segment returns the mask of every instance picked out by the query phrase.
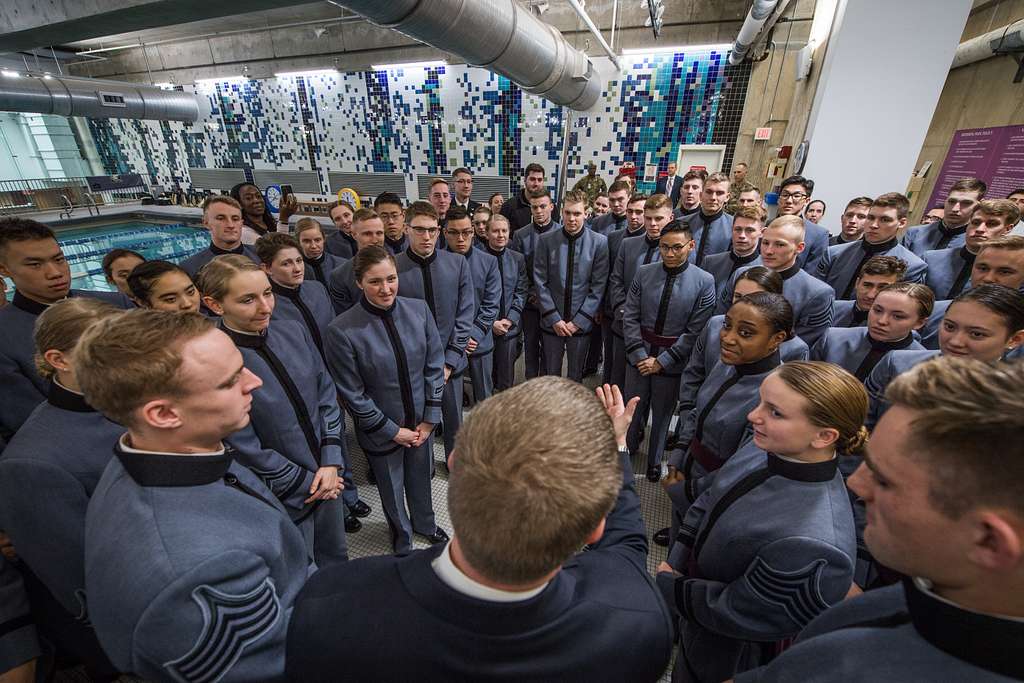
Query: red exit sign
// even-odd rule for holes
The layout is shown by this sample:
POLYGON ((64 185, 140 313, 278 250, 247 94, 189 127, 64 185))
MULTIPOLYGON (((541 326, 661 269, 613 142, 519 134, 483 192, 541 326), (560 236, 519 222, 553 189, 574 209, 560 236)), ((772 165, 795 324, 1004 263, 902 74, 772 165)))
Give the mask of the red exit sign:
POLYGON ((770 140, 772 132, 772 127, 760 127, 755 129, 754 140, 763 141, 770 140))

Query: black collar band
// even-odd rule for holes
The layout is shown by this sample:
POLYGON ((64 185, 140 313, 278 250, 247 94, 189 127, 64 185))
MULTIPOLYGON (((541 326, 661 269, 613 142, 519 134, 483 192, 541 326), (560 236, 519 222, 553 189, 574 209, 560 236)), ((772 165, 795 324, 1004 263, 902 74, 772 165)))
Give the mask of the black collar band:
POLYGON ((386 309, 381 308, 369 302, 364 293, 360 298, 360 304, 364 310, 373 315, 380 317, 390 316, 394 310, 397 303, 397 297, 390 307, 386 309))
POLYGON ((563 235, 571 242, 572 242, 579 238, 585 232, 585 228, 581 228, 579 231, 574 234, 570 233, 563 225, 562 231, 563 235))
POLYGON ((409 247, 405 252, 412 262, 422 267, 430 265, 437 257, 437 249, 435 245, 435 248, 428 257, 422 257, 417 254, 409 247))
POLYGON ((760 254, 760 240, 758 244, 750 254, 743 256, 737 255, 734 251, 730 250, 729 254, 731 259, 737 266, 746 264, 752 262, 758 258, 760 254))
POLYGON ((833 458, 827 461, 814 463, 794 462, 790 460, 786 460, 773 453, 768 453, 768 468, 770 472, 791 480, 807 482, 827 482, 833 479, 838 469, 838 458, 833 458))
POLYGON ((209 249, 211 252, 217 255, 236 254, 244 254, 244 246, 241 242, 236 248, 230 250, 226 250, 217 246, 211 242, 209 249))
POLYGON ((648 248, 657 248, 660 241, 660 237, 658 238, 651 239, 650 236, 645 234, 644 238, 648 248))
POLYGON ((962 259, 966 262, 971 264, 975 261, 976 255, 970 252, 965 244, 965 246, 961 247, 959 254, 962 259))
POLYGON ((800 272, 800 268, 798 263, 794 263, 794 265, 786 269, 781 271, 777 271, 783 280, 787 280, 798 274, 800 272))
POLYGON ((685 217, 690 217, 700 212, 701 208, 699 202, 694 208, 690 209, 681 208, 682 215, 685 217))
POLYGON ((531 223, 537 232, 543 233, 550 229, 554 224, 554 220, 552 219, 547 223, 542 226, 537 224, 535 222, 531 223))
POLYGON ((872 349, 887 351, 905 349, 911 345, 914 341, 913 334, 909 334, 904 338, 900 340, 889 342, 880 341, 875 339, 870 336, 870 332, 867 332, 868 340, 870 342, 872 349))
POLYGON ((643 225, 635 231, 630 231, 628 227, 625 229, 624 238, 633 237, 640 235, 645 233, 645 229, 643 225))
POLYGON ((890 249, 896 246, 898 242, 897 238, 895 237, 882 243, 872 244, 862 239, 861 242, 861 247, 863 251, 869 254, 877 254, 890 249))
POLYGON ((713 214, 706 214, 703 210, 703 208, 699 207, 700 213, 701 218, 706 224, 715 221, 723 215, 724 209, 717 212, 713 214))
POLYGON ((948 227, 941 219, 937 224, 938 229, 945 235, 951 237, 966 233, 967 223, 958 227, 948 227))
POLYGON ((74 392, 64 387, 55 381, 51 380, 47 401, 52 405, 61 409, 76 412, 85 413, 96 412, 96 410, 89 405, 82 394, 74 392))
POLYGON ((405 246, 406 239, 404 235, 398 239, 393 239, 385 236, 385 243, 395 249, 399 249, 405 246))
POLYGON ((486 248, 487 252, 492 255, 501 260, 503 254, 504 254, 507 247, 497 251, 491 248, 489 243, 486 248))
POLYGON ((758 361, 750 363, 734 366, 735 371, 739 375, 753 375, 765 373, 781 365, 780 351, 777 349, 772 353, 758 361))
POLYGON ((863 311, 854 303, 852 314, 852 319, 858 323, 866 321, 868 315, 868 311, 863 311))
POLYGON ((922 638, 938 649, 956 658, 983 669, 997 673, 1012 679, 1024 679, 1024 660, 1019 655, 1020 644, 1024 641, 1024 625, 1021 621, 996 617, 966 610, 945 602, 920 590, 912 579, 907 578, 903 584, 908 608, 913 626, 922 638))
POLYGON ((300 287, 293 288, 287 287, 271 279, 271 287, 274 294, 283 296, 289 299, 300 299, 300 287))
MULTIPOLYGON (((33 315, 39 315, 47 309, 48 305, 30 299, 22 295, 20 291, 16 290, 12 299, 12 305, 24 311, 33 315)), ((71 296, 70 291, 68 296, 71 296)))
POLYGON ((263 334, 251 334, 237 331, 230 328, 224 324, 222 319, 219 324, 220 328, 227 334, 238 347, 259 349, 265 345, 267 335, 269 332, 269 326, 263 334))
POLYGON ((662 267, 665 272, 670 276, 677 276, 686 270, 689 264, 688 261, 685 261, 680 265, 673 268, 670 268, 665 265, 664 261, 662 261, 662 267))
POLYGON ((223 454, 209 455, 182 455, 135 453, 125 453, 119 443, 114 448, 114 453, 130 476, 141 486, 152 487, 173 487, 206 485, 218 481, 226 474, 233 460, 231 452, 227 448, 223 454))

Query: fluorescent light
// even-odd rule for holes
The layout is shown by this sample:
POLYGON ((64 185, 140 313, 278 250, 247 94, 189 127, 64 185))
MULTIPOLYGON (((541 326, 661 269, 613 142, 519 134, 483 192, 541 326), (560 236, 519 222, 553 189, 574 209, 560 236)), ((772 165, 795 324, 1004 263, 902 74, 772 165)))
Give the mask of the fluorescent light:
POLYGON ((655 46, 648 48, 635 48, 622 50, 622 55, 645 55, 649 54, 690 52, 709 51, 728 51, 732 46, 731 42, 724 44, 689 45, 675 46, 655 46))
POLYGON ((328 69, 320 69, 303 71, 287 72, 275 73, 274 76, 279 78, 296 77, 304 77, 322 75, 337 74, 339 70, 330 68, 328 69))
POLYGON ((158 88, 167 90, 172 89, 176 86, 172 83, 166 82, 162 82, 160 83, 154 83, 153 86, 158 88))
POLYGON ((53 78, 52 74, 48 72, 44 72, 43 79, 48 80, 52 80, 53 78))
POLYGON ((447 60, 435 60, 433 61, 426 61, 402 63, 371 65, 371 69, 375 71, 380 71, 398 69, 428 68, 432 67, 447 66, 447 60))
POLYGON ((225 76, 223 77, 207 78, 194 80, 196 84, 211 84, 223 82, 236 82, 249 80, 244 76, 225 76))
POLYGON ((2 70, 0 72, 3 76, 13 78, 20 77, 20 74, 18 72, 9 70, 2 70))

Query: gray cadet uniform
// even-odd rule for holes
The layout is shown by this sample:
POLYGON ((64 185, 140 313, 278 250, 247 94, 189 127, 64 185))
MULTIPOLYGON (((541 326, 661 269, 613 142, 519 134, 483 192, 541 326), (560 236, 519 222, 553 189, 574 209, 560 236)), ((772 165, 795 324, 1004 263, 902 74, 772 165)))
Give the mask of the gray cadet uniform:
POLYGON ((1024 624, 1018 619, 997 617, 962 608, 933 594, 921 579, 908 579, 899 584, 871 591, 833 607, 808 625, 801 633, 795 645, 768 665, 736 676, 736 683, 824 683, 834 681, 857 683, 902 683, 906 681, 970 681, 974 683, 994 683, 1024 680, 1024 668, 1019 653, 1024 637, 1024 624))
MULTIPOLYGON (((783 279, 783 295, 792 306, 794 315, 794 333, 800 336, 811 348, 832 324, 833 314, 834 289, 795 265, 784 271, 778 271, 783 279)), ((732 304, 734 287, 738 275, 749 268, 745 267, 736 271, 729 285, 723 289, 719 299, 718 313, 726 313, 732 304)))
POLYGON ((716 287, 716 295, 720 295, 723 290, 729 283, 734 273, 739 269, 745 266, 754 267, 762 264, 759 246, 748 256, 738 256, 731 250, 706 256, 701 268, 713 276, 716 287))
POLYGON ((834 303, 834 316, 832 324, 835 327, 861 327, 866 326, 868 311, 861 311, 856 305, 856 299, 850 299, 846 300, 836 300, 834 303))
POLYGON ((732 242, 732 230, 733 216, 722 211, 710 216, 700 210, 687 219, 695 244, 688 257, 690 262, 703 268, 704 259, 710 255, 723 253, 731 250, 732 242))
POLYGON ((865 262, 873 256, 891 256, 904 260, 907 264, 907 270, 903 280, 923 284, 928 265, 900 243, 895 238, 881 244, 871 244, 863 240, 830 247, 819 262, 815 275, 834 289, 836 298, 842 300, 856 298, 855 286, 858 273, 865 262))
POLYGON ((873 339, 866 327, 846 328, 833 327, 828 329, 811 350, 811 359, 828 362, 838 365, 852 374, 859 380, 863 382, 877 365, 891 352, 897 350, 924 350, 923 346, 915 340, 913 333, 901 340, 893 342, 884 342, 873 339))
POLYGON ((397 240, 393 240, 385 236, 384 246, 392 255, 396 255, 403 253, 408 247, 408 239, 406 235, 402 234, 401 238, 397 240))
POLYGON ((304 539, 278 502, 255 474, 232 460, 231 450, 217 454, 185 455, 127 452, 122 438, 97 487, 88 507, 85 534, 86 587, 90 600, 90 617, 103 647, 118 670, 132 672, 147 680, 226 681, 281 680, 284 672, 285 637, 293 603, 308 574, 309 560, 304 539))
POLYGON ((829 248, 830 233, 826 228, 803 219, 805 231, 805 248, 797 257, 797 265, 801 268, 812 274, 817 272, 819 261, 824 258, 829 248))
MULTIPOLYGON (((246 368, 263 380, 263 386, 252 396, 251 425, 262 447, 277 452, 312 475, 322 466, 336 466, 340 477, 345 467, 344 419, 338 404, 336 388, 309 334, 300 322, 280 320, 271 324, 262 335, 246 334, 221 326, 241 352, 246 368)), ((318 501, 292 515, 306 539, 309 551, 318 566, 347 560, 347 547, 344 528, 344 513, 340 500, 318 501)))
POLYGON ((689 357, 695 340, 713 312, 715 301, 714 282, 708 273, 688 263, 669 270, 663 262, 641 266, 634 278, 626 301, 623 325, 628 363, 626 371, 625 396, 627 401, 635 396, 641 397, 627 435, 627 446, 632 454, 639 449, 649 413, 653 413, 647 461, 648 468, 661 463, 665 442, 679 387, 680 375, 689 357), (658 374, 642 376, 634 364, 649 357, 655 357, 662 368, 658 374))
POLYGON ((888 353, 882 361, 874 368, 865 381, 865 387, 869 395, 870 402, 869 409, 865 425, 871 431, 890 405, 885 400, 885 392, 889 383, 897 376, 909 370, 918 364, 938 355, 939 351, 927 350, 901 350, 888 353))
MULTIPOLYGON (((609 353, 604 348, 612 349, 611 328, 611 321, 606 321, 605 316, 601 314, 599 324, 595 324, 591 336, 584 373, 589 374, 596 370, 603 357, 608 357, 609 353)), ((611 250, 610 235, 614 232, 625 228, 628 221, 627 216, 617 217, 609 212, 586 224, 588 228, 606 236, 609 240, 609 279, 614 263, 614 256, 611 250)), ((607 282, 600 310, 605 311, 609 294, 609 288, 607 282)), ((610 358, 607 359, 605 373, 610 372, 607 368, 611 363, 610 358)))
POLYGON ((668 601, 680 611, 680 654, 673 673, 674 681, 720 681, 754 667, 776 652, 779 642, 796 636, 813 618, 844 598, 852 583, 856 547, 853 516, 837 460, 815 463, 793 462, 750 445, 737 452, 719 471, 710 487, 689 509, 670 552, 669 563, 684 575, 673 580, 663 573, 657 580, 668 601))
POLYGON ((209 247, 199 252, 180 262, 180 267, 184 270, 194 279, 199 270, 217 256, 231 254, 242 255, 246 256, 258 264, 260 263, 258 256, 251 245, 241 244, 233 250, 225 250, 216 246, 211 243, 209 247))
MULTIPOLYGON (((711 316, 702 331, 697 337, 688 361, 682 375, 678 396, 679 404, 679 414, 684 417, 694 406, 698 392, 708 374, 720 361, 720 335, 724 322, 724 314, 711 316)), ((799 337, 784 341, 779 348, 781 362, 787 362, 808 359, 810 354, 809 347, 799 337)))
POLYGON ((518 340, 521 330, 521 322, 528 284, 525 260, 520 253, 507 247, 500 252, 491 251, 488 247, 487 252, 496 258, 499 273, 500 295, 496 320, 508 319, 513 323, 506 334, 502 336, 491 334, 494 341, 493 380, 493 389, 499 391, 510 388, 514 382, 514 366, 518 351, 518 340))
POLYGON ((607 237, 583 227, 575 236, 570 236, 563 228, 544 235, 537 244, 534 261, 534 280, 537 288, 538 304, 541 314, 542 345, 546 374, 560 376, 563 357, 567 355, 567 377, 581 382, 592 329, 602 302, 608 276, 607 237), (579 330, 571 337, 557 336, 551 327, 558 321, 572 322, 579 330))
POLYGON ((5 673, 40 656, 41 650, 22 577, 17 568, 0 553, 0 676, 5 673))
POLYGON ((330 253, 343 259, 351 260, 358 251, 358 245, 355 239, 349 235, 339 230, 338 230, 327 236, 325 242, 325 250, 330 253))
POLYGON ((953 299, 970 287, 970 277, 976 255, 971 253, 964 246, 962 247, 926 252, 923 257, 928 267, 927 277, 925 282, 934 292, 936 299, 953 299))
MULTIPOLYGON (((615 384, 624 388, 625 376, 625 355, 620 318, 616 320, 617 303, 614 299, 615 295, 612 284, 619 251, 624 241, 633 237, 641 237, 645 235, 643 226, 633 233, 623 229, 611 232, 607 237, 609 257, 609 275, 602 306, 603 313, 601 321, 602 330, 603 358, 602 383, 615 384)), ((627 292, 623 289, 622 296, 627 292)), ((657 257, 660 261, 660 251, 657 257)))
POLYGON ((510 247, 524 256, 528 283, 527 297, 522 316, 522 321, 525 373, 525 378, 529 379, 546 374, 542 351, 540 313, 534 276, 534 256, 537 244, 542 235, 561 229, 561 225, 553 220, 547 226, 539 227, 530 222, 514 232, 510 247))
POLYGON ((357 441, 367 456, 375 474, 384 510, 393 534, 395 551, 404 554, 412 550, 412 530, 430 536, 437 530, 432 506, 430 480, 432 454, 432 437, 416 448, 403 447, 392 441, 401 427, 415 430, 421 422, 436 424, 441 420, 444 359, 443 347, 432 315, 423 301, 399 296, 389 310, 379 309, 361 297, 359 304, 337 318, 329 327, 327 348, 330 367, 347 408, 354 419, 357 441), (409 498, 411 521, 405 507, 406 492, 409 498))
POLYGON ((609 211, 609 212, 593 220, 589 225, 590 229, 607 237, 613 232, 620 230, 624 230, 628 221, 625 214, 620 217, 616 216, 609 211))
POLYGON ((674 525, 680 522, 687 509, 713 480, 713 475, 751 436, 747 415, 759 402, 759 387, 766 376, 781 364, 780 353, 776 352, 757 362, 735 366, 728 365, 719 361, 710 372, 698 392, 692 408, 680 422, 680 433, 677 439, 680 448, 670 453, 669 464, 684 473, 685 479, 669 487, 668 493, 672 503, 674 525))
POLYGON ((329 286, 329 278, 331 273, 345 262, 345 259, 329 252, 325 250, 318 259, 311 259, 304 256, 304 262, 306 266, 306 281, 316 280, 322 284, 325 288, 329 286))
POLYGON ((470 267, 466 259, 460 255, 435 249, 425 260, 408 250, 396 258, 401 296, 425 300, 436 322, 445 364, 451 371, 449 380, 445 383, 442 404, 443 439, 446 458, 450 455, 462 420, 463 376, 468 366, 465 348, 472 331, 476 306, 470 267))
POLYGON ((922 347, 929 349, 938 349, 939 340, 938 336, 942 321, 953 300, 948 299, 935 301, 932 312, 928 320, 919 332, 922 347))
POLYGON ((904 234, 901 241, 903 245, 918 256, 922 258, 927 251, 961 247, 965 244, 966 224, 957 228, 949 229, 941 220, 932 224, 924 224, 908 228, 904 234))
MULTIPOLYGON (((36 319, 48 306, 26 298, 16 291, 10 304, 0 308, 0 439, 9 440, 36 407, 46 399, 49 383, 37 374, 34 358, 35 350, 33 336, 36 319)), ((101 300, 124 309, 130 308, 131 304, 124 296, 118 293, 71 290, 68 297, 84 296, 101 300)))
POLYGON ((348 260, 332 271, 328 279, 328 290, 335 314, 340 315, 355 305, 362 296, 362 292, 355 280, 354 267, 354 260, 348 260))
POLYGON ((83 396, 53 382, 46 400, 35 409, 0 457, 0 526, 11 538, 19 557, 44 587, 35 591, 34 581, 29 584, 41 632, 62 651, 87 664, 93 673, 114 673, 89 623, 85 589, 84 546, 86 511, 91 496, 113 454, 113 447, 124 428, 108 420, 86 403, 83 396))
MULTIPOLYGON (((610 274, 608 280, 608 297, 612 310, 612 355, 610 359, 606 357, 605 362, 611 364, 611 382, 621 388, 625 388, 626 367, 627 363, 623 325, 623 321, 626 299, 631 285, 637 271, 641 266, 660 262, 661 258, 658 239, 650 240, 644 231, 638 231, 636 237, 626 236, 619 244, 615 252, 615 261, 610 263, 610 274)), ((615 237, 616 232, 609 240, 615 237)))
POLYGON ((469 369, 475 401, 481 401, 489 397, 493 392, 493 363, 494 339, 492 326, 497 317, 501 295, 501 279, 496 258, 482 249, 472 246, 464 258, 468 261, 474 292, 475 305, 473 323, 468 336, 477 342, 477 347, 469 356, 469 369))

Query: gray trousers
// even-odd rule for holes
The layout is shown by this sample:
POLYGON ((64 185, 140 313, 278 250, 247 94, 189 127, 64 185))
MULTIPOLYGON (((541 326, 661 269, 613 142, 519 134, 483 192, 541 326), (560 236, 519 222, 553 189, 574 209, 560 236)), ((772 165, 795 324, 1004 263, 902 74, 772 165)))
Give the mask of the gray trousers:
POLYGON ((495 346, 493 354, 493 392, 501 391, 512 387, 514 383, 515 364, 518 352, 518 335, 511 337, 495 337, 495 346))
POLYGON ((582 382, 584 365, 590 341, 590 333, 578 336, 564 337, 545 331, 542 336, 542 344, 545 370, 547 375, 561 376, 563 358, 567 355, 567 377, 578 382, 582 382))
POLYGON ((405 554, 412 550, 412 532, 430 535, 437 531, 433 508, 430 478, 432 439, 428 438, 425 443, 416 448, 403 448, 389 455, 369 457, 370 463, 375 475, 383 509, 393 535, 393 545, 396 553, 405 554), (408 496, 409 511, 406 510, 406 496, 408 496))
POLYGON ((442 398, 443 440, 446 460, 454 448, 455 438, 462 423, 463 379, 461 373, 458 377, 452 376, 444 387, 442 398))
POLYGON ((647 458, 647 468, 661 463, 670 422, 674 412, 681 377, 659 374, 644 376, 631 364, 627 364, 624 397, 627 401, 638 395, 640 400, 627 433, 627 446, 631 453, 635 453, 640 447, 649 415, 653 413, 647 458))
POLYGON ((521 318, 521 322, 524 345, 524 351, 525 375, 526 379, 531 379, 546 373, 542 348, 542 337, 547 335, 542 334, 540 324, 540 314, 538 310, 530 308, 524 308, 521 318))
POLYGON ((612 320, 610 315, 605 313, 601 321, 603 352, 602 379, 603 384, 612 384, 612 375, 614 352, 614 335, 612 331, 612 320))
POLYGON ((480 356, 471 355, 469 359, 469 369, 473 392, 474 403, 478 403, 493 395, 493 370, 494 352, 492 351, 480 356))
POLYGON ((339 468, 339 476, 343 479, 344 488, 341 496, 345 506, 349 508, 360 501, 358 490, 353 478, 351 469, 347 463, 348 456, 346 456, 346 461, 343 466, 339 468))
POLYGON ((341 498, 320 502, 312 513, 299 523, 298 528, 302 533, 310 556, 318 567, 321 568, 348 560, 347 543, 344 526, 345 509, 341 498))
POLYGON ((606 357, 605 363, 611 365, 611 384, 619 386, 620 390, 624 390, 625 384, 626 364, 627 366, 624 338, 618 333, 612 332, 613 346, 611 359, 606 357))

